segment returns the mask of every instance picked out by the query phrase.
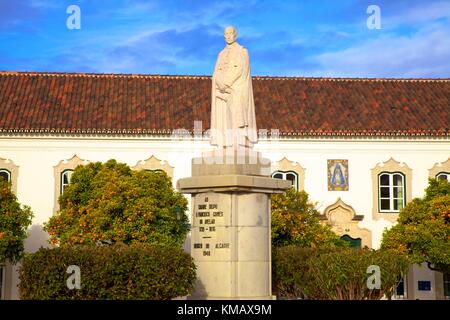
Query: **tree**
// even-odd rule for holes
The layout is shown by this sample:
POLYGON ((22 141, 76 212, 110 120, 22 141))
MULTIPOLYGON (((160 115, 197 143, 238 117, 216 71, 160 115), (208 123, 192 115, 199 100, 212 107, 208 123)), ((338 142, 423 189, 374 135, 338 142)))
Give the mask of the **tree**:
POLYGON ((49 234, 51 243, 63 246, 77 244, 120 243, 130 244, 135 243, 145 243, 153 245, 167 245, 181 247, 189 229, 188 216, 184 213, 187 209, 187 199, 181 194, 174 191, 170 178, 162 171, 131 170, 126 164, 118 163, 113 159, 103 164, 99 162, 77 167, 74 171, 69 185, 59 199, 60 209, 45 225, 45 229, 49 234))
POLYGON ((442 272, 450 272, 450 183, 446 180, 442 180, 430 179, 424 198, 416 198, 410 203, 400 212, 397 225, 384 232, 381 247, 394 250, 400 253, 406 254, 416 263, 420 263, 427 262, 442 272))
POLYGON ((0 262, 4 262, 8 260, 13 263, 15 263, 20 260, 23 255, 24 247, 24 241, 27 237, 27 228, 31 225, 33 214, 29 206, 20 206, 15 195, 11 190, 11 185, 0 177, 0 262))
POLYGON ((291 245, 303 247, 321 247, 326 246, 333 247, 338 246, 340 247, 347 246, 347 243, 339 238, 328 226, 320 223, 319 213, 315 207, 315 204, 310 202, 308 194, 304 191, 298 191, 292 188, 283 193, 272 196, 272 244, 277 247, 291 245))

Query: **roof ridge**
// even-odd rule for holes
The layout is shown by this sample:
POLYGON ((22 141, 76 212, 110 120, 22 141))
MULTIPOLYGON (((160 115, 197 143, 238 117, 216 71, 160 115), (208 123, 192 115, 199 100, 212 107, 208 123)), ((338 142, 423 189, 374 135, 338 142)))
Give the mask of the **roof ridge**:
POLYGON ((130 74, 108 73, 93 73, 71 72, 40 72, 16 71, 0 71, 0 76, 4 75, 27 76, 45 76, 68 77, 99 77, 120 78, 124 77, 137 78, 173 78, 171 79, 186 78, 196 79, 203 78, 208 79, 212 76, 196 75, 172 75, 150 74, 130 74))
POLYGON ((316 77, 294 76, 252 76, 252 78, 260 80, 304 80, 327 81, 357 81, 378 82, 382 81, 395 82, 431 82, 429 81, 438 82, 443 82, 450 81, 450 78, 361 78, 357 77, 353 78, 343 77, 316 77))
MULTIPOLYGON (((133 74, 111 73, 92 73, 70 72, 56 72, 12 71, 0 71, 0 76, 8 75, 25 76, 48 76, 71 77, 92 77, 97 78, 101 77, 116 78, 147 78, 180 79, 209 79, 212 77, 208 75, 186 75, 152 74, 133 74)), ((353 78, 345 77, 316 77, 294 76, 265 76, 253 75, 252 78, 256 80, 281 80, 326 81, 343 81, 376 82, 380 82, 384 81, 389 82, 445 82, 450 81, 450 78, 370 78, 366 77, 362 78, 357 77, 353 78)))

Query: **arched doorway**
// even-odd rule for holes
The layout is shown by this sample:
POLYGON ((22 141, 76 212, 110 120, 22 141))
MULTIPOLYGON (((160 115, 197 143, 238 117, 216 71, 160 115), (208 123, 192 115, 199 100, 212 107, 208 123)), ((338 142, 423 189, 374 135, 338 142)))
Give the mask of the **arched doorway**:
POLYGON ((363 220, 364 216, 360 215, 356 215, 355 210, 350 206, 344 203, 339 197, 336 202, 325 209, 323 218, 327 224, 331 226, 332 230, 342 238, 342 239, 350 242, 351 247, 372 247, 371 231, 367 229, 358 227, 358 223, 363 220))

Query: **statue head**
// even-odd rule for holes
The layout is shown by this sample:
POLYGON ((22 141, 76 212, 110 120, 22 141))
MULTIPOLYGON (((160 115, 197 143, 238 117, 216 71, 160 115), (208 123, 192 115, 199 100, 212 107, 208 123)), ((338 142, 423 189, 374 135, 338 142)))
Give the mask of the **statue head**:
POLYGON ((237 31, 235 27, 233 26, 227 26, 224 30, 224 36, 226 43, 230 45, 231 44, 235 42, 237 38, 237 31))

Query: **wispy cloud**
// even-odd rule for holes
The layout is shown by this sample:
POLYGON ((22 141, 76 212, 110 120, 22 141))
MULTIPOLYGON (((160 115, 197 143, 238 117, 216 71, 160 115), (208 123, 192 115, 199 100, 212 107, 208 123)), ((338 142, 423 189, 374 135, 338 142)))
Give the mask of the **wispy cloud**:
POLYGON ((340 51, 323 53, 310 59, 317 62, 318 69, 303 73, 314 76, 362 77, 450 77, 450 41, 446 41, 450 32, 449 25, 441 25, 429 30, 422 30, 410 36, 387 35, 374 40, 368 41, 358 46, 354 46, 340 51))
POLYGON ((232 24, 238 27, 240 43, 249 48, 253 75, 292 75, 370 77, 450 77, 450 47, 448 39, 450 32, 450 1, 438 0, 378 0, 373 2, 382 8, 382 30, 368 30, 365 23, 367 2, 362 0, 322 1, 305 0, 300 2, 296 0, 277 1, 261 0, 244 1, 236 0, 223 1, 173 0, 117 0, 113 1, 89 0, 57 0, 53 1, 35 0, 0 1, 0 70, 19 70, 183 74, 211 74, 217 54, 224 46, 222 34, 224 26, 232 24), (82 16, 82 30, 68 31, 64 23, 67 15, 64 9, 70 4, 80 4, 82 16))
POLYGON ((393 12, 387 11, 388 12, 382 11, 387 15, 383 19, 386 26, 394 27, 400 25, 408 25, 425 23, 434 21, 440 19, 445 18, 450 19, 450 1, 422 1, 414 5, 414 2, 409 3, 402 8, 397 11, 393 12))
POLYGON ((0 1, 0 30, 8 28, 14 28, 19 26, 24 20, 33 19, 39 16, 41 12, 38 8, 34 7, 32 3, 26 0, 18 0, 14 1, 0 1))

